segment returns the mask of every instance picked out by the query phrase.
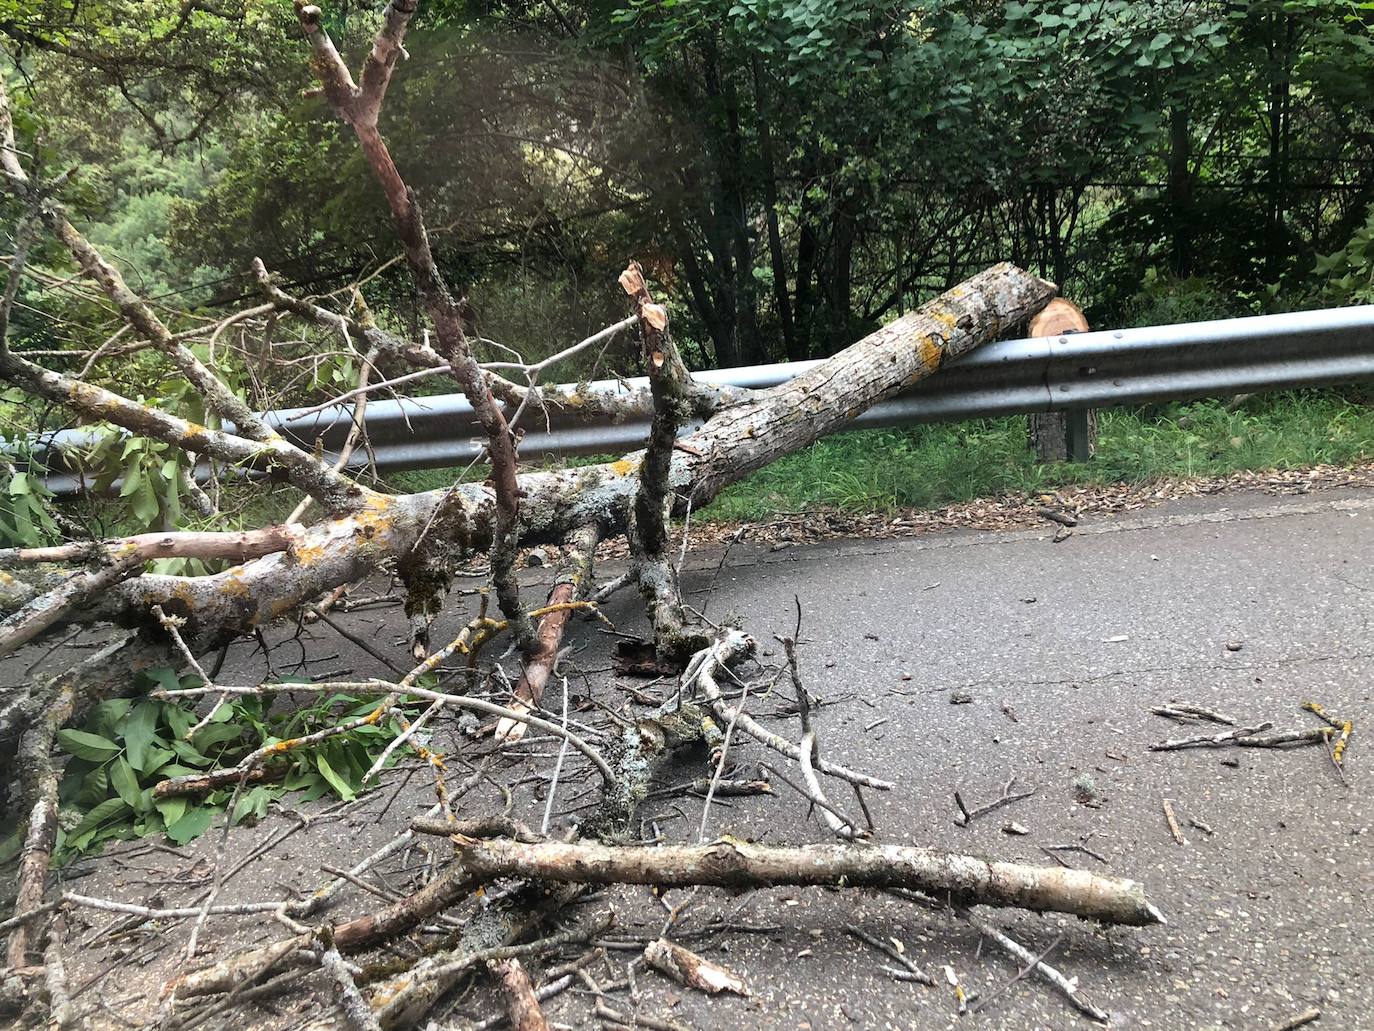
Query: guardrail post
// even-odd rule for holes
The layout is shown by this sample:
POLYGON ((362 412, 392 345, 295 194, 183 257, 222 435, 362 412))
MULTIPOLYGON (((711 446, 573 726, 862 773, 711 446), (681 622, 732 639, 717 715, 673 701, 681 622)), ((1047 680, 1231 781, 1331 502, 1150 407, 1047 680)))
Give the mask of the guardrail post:
POLYGON ((1096 430, 1095 412, 1087 409, 1075 409, 1062 414, 1064 425, 1067 460, 1075 462, 1087 462, 1092 457, 1095 446, 1096 430))

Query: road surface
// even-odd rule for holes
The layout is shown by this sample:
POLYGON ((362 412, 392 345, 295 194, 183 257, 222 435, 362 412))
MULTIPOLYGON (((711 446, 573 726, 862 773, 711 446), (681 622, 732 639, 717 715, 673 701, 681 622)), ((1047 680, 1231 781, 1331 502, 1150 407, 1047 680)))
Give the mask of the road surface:
MULTIPOLYGON (((713 620, 733 614, 774 653, 771 635, 790 633, 801 600, 803 679, 827 701, 817 718, 825 755, 897 781, 898 790, 868 797, 881 839, 1049 864, 1044 846, 1084 843, 1095 853, 1059 852, 1066 863, 1142 880, 1170 923, 1162 928, 1101 930, 1074 920, 994 913, 991 918, 1037 952, 1059 937, 1050 959, 1122 1028, 1265 1031, 1314 1006, 1324 1012, 1319 1027, 1374 1028, 1374 890, 1374 758, 1362 742, 1374 714, 1374 493, 1332 491, 1293 499, 1241 494, 1194 499, 1081 526, 1062 543, 1051 543, 1056 528, 999 534, 955 531, 899 541, 838 542, 778 549, 737 546, 721 568, 719 552, 690 560, 686 588, 713 620), (1148 710, 1176 698, 1282 728, 1317 725, 1299 706, 1313 699, 1357 724, 1343 786, 1323 749, 1148 751, 1149 743, 1203 728, 1182 728, 1148 710), (1011 776, 1036 794, 960 828, 954 824, 956 788, 970 805, 994 799, 1011 776), (1160 808, 1167 797, 1177 809, 1187 844, 1175 843, 1160 808), (1012 820, 1029 833, 1004 833, 1012 820)), ((746 977, 752 998, 704 998, 645 972, 638 977, 642 1011, 696 1027, 1065 1029, 1091 1024, 1033 979, 1005 987, 1017 968, 950 915, 852 890, 775 889, 744 899, 704 889, 685 913, 683 932, 722 915, 741 929, 697 940, 698 947, 746 977), (844 933, 850 925, 893 940, 942 982, 935 988, 894 981, 879 969, 888 959, 844 933), (978 1014, 958 1018, 944 966, 988 1002, 978 1014)), ((318 885, 320 863, 346 864, 389 837, 434 799, 426 778, 396 772, 358 807, 289 837, 227 885, 224 900, 272 897, 318 885)), ((89 991, 135 1018, 179 960, 186 926, 140 941, 148 966, 128 962, 102 943, 74 957, 75 979, 117 969, 89 991)), ((156 892, 169 905, 194 896, 186 859, 135 847, 75 868, 80 890, 139 902, 156 892)), ((780 797, 713 806, 708 833, 781 841, 826 840, 782 786, 780 797)), ((607 638, 579 623, 572 662, 589 673, 578 689, 616 707, 628 704, 606 670, 607 638)), ((645 888, 603 895, 618 913, 614 936, 656 935, 665 911, 645 888)), ((316 626, 309 670, 386 674, 377 663, 316 626)), ((651 802, 644 810, 672 840, 695 840, 702 804, 692 798, 651 802)), ((361 611, 342 618, 403 662, 396 611, 361 611)), ((211 925, 207 949, 226 949, 279 934, 244 919, 211 925)), ((276 814, 255 829, 233 832, 225 855, 238 856, 292 823, 276 814)), ((547 1007, 551 1020, 591 1027, 588 998, 567 994, 547 1007)), ((261 1025, 289 1027, 307 1015, 309 998, 289 995, 261 1025)), ((617 597, 607 611, 624 632, 641 627, 634 597, 617 597)), ((230 662, 242 678, 263 672, 246 646, 230 662)), ((301 650, 291 643, 273 651, 274 663, 289 666, 301 650)), ((211 857, 213 834, 186 851, 193 859, 211 857)), ((468 1000, 452 1019, 491 1011, 468 1000)), ((535 765, 548 769, 547 746, 534 745, 535 765)), ((791 695, 753 702, 764 713, 791 695)), ((702 775, 684 762, 672 780, 702 775)), ((342 912, 360 912, 367 902, 355 895, 342 912)), ((91 933, 75 921, 70 942, 91 933)), ((762 757, 751 743, 740 758, 762 757)))

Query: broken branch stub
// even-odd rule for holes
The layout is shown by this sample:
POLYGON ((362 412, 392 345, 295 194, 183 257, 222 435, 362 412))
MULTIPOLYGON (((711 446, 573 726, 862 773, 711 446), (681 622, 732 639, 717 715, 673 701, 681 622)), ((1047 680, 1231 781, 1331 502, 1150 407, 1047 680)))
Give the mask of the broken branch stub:
POLYGON ((746 997, 750 995, 748 987, 740 977, 724 967, 718 965, 675 943, 659 937, 644 949, 644 958, 651 965, 685 986, 711 994, 729 992, 746 997))

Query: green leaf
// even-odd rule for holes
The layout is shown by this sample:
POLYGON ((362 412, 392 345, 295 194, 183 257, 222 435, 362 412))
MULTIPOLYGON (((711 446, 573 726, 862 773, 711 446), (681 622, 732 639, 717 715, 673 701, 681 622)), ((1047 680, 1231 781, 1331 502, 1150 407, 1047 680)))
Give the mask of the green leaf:
POLYGON ((165 823, 158 813, 152 813, 142 818, 133 825, 133 832, 135 836, 142 837, 160 833, 165 830, 165 823))
POLYGON ((144 671, 143 676, 154 683, 157 688, 166 691, 174 691, 179 689, 180 682, 174 670, 168 667, 158 667, 144 671))
POLYGON ((183 797, 174 797, 154 801, 154 806, 162 817, 166 826, 170 827, 178 822, 186 812, 187 806, 187 800, 183 797))
POLYGON ((154 745, 148 749, 142 771, 145 777, 156 773, 176 757, 172 750, 154 745))
POLYGON ((133 702, 129 699, 108 699, 92 707, 91 713, 85 724, 94 732, 111 737, 118 735, 119 725, 131 708, 133 702))
POLYGON ((122 755, 110 765, 110 782, 120 799, 124 801, 130 808, 137 809, 140 795, 140 790, 137 777, 128 761, 122 755))
POLYGON ((155 701, 141 701, 133 710, 123 728, 126 753, 129 764, 136 770, 145 771, 145 764, 150 745, 155 741, 160 707, 155 701))
POLYGON ((193 735, 191 743, 202 752, 216 745, 238 739, 242 734, 242 729, 234 724, 220 723, 206 726, 193 735))
POLYGON ((140 465, 135 464, 128 470, 119 494, 120 497, 128 497, 140 489, 144 482, 144 475, 140 465))
POLYGON ((163 721, 173 733, 174 738, 179 740, 185 738, 187 733, 195 726, 196 721, 192 715, 178 704, 170 703, 163 703, 162 714, 163 721))
POLYGON ((269 787, 259 786, 242 795, 235 806, 232 817, 233 824, 237 824, 249 817, 255 822, 265 816, 272 796, 269 787))
POLYGON ((210 809, 198 806, 188 810, 183 816, 174 823, 169 823, 167 830, 167 836, 177 844, 185 844, 204 833, 209 827, 213 819, 214 813, 210 809))
POLYGON ((159 511, 159 504, 153 483, 145 477, 140 483, 139 487, 130 498, 131 509, 136 518, 145 523, 150 523, 159 511))
POLYGON ((94 806, 109 797, 110 780, 109 775, 109 767, 108 763, 91 770, 82 777, 81 790, 76 799, 88 806, 94 806))
POLYGON ((119 746, 107 738, 85 731, 65 729, 58 732, 56 736, 57 743, 65 751, 80 758, 95 762, 101 762, 121 752, 119 746))
POLYGON ((177 757, 183 762, 192 766, 203 767, 210 763, 211 759, 203 754, 189 742, 177 738, 169 744, 177 757))
MULTIPOLYGON (((68 834, 70 839, 74 841, 81 838, 89 832, 93 832, 105 822, 130 811, 130 806, 121 798, 116 797, 108 799, 89 810, 68 834)), ((80 849, 80 845, 73 845, 80 849)))
POLYGON ((351 801, 357 796, 354 788, 335 771, 323 754, 316 754, 315 759, 316 766, 320 773, 343 801, 351 801))
POLYGON ((79 835, 64 836, 60 835, 63 845, 56 846, 60 849, 66 847, 78 852, 83 851, 93 840, 96 832, 92 829, 79 835))

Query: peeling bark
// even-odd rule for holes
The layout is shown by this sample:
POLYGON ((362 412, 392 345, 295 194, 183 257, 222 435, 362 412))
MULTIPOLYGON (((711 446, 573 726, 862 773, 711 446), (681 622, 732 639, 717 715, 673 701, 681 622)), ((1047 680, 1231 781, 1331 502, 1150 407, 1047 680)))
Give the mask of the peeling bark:
POLYGON ((508 1018, 514 1031, 548 1031, 549 1025, 543 1014, 529 977, 518 959, 511 959, 489 965, 489 969, 500 985, 505 1001, 508 1018))
MULTIPOLYGON (((585 599, 592 585, 592 566, 596 547, 601 538, 599 524, 573 531, 567 542, 565 558, 560 564, 556 583, 549 593, 546 602, 547 607, 560 606, 541 617, 537 628, 534 648, 525 658, 520 679, 515 688, 512 708, 528 711, 541 703, 547 683, 557 661, 562 640, 573 611, 569 603, 585 599)), ((524 737, 526 724, 505 719, 498 723, 495 733, 498 740, 513 742, 524 737)))
POLYGON ((748 997, 750 993, 743 980, 732 972, 673 942, 660 938, 648 945, 643 954, 647 962, 683 985, 711 994, 729 992, 748 997))

